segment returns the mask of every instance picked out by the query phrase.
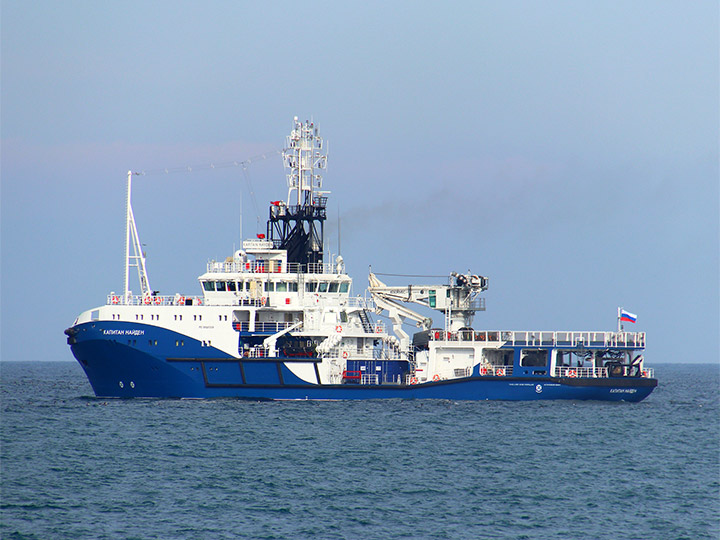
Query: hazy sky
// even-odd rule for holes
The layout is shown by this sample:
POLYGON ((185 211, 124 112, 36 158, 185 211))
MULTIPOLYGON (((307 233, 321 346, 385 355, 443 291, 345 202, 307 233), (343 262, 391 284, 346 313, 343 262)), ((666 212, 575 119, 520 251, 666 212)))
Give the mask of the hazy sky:
POLYGON ((331 148, 325 186, 331 193, 327 240, 336 253, 340 214, 341 248, 358 294, 366 287, 368 264, 377 272, 444 275, 468 269, 490 277, 486 312, 476 316, 476 328, 531 330, 613 330, 618 305, 639 315, 634 330, 648 332, 647 362, 717 362, 719 353, 718 6, 717 1, 421 2, 35 2, 2 0, 2 148, 2 360, 71 360, 63 332, 80 312, 105 302, 107 293, 123 288, 125 171, 222 163, 267 153, 271 157, 248 166, 135 178, 134 213, 147 254, 151 286, 165 294, 200 292, 197 280, 209 258, 224 258, 240 245, 240 221, 245 236, 264 231, 268 201, 286 197, 285 175, 278 155, 295 116, 314 120, 331 148))

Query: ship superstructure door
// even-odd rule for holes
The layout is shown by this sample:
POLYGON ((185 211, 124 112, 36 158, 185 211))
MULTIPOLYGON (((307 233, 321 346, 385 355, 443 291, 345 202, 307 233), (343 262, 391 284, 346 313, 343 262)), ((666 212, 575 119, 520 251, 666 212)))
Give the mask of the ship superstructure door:
POLYGON ((546 376, 549 372, 549 364, 550 352, 548 349, 534 348, 526 348, 520 350, 519 366, 518 375, 531 375, 546 376))

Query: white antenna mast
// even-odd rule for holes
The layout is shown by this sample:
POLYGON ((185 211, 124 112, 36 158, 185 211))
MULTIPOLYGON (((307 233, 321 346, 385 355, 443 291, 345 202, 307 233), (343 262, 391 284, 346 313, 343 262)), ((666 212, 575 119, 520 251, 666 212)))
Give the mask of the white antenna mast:
POLYGON ((292 205, 291 197, 294 191, 296 195, 295 204, 299 206, 314 204, 315 194, 328 193, 319 191, 322 187, 322 180, 321 171, 326 168, 327 156, 323 147, 323 140, 319 135, 318 131, 313 122, 299 122, 296 115, 291 133, 287 138, 286 147, 283 152, 284 165, 287 169, 288 193, 287 205, 292 205))
POLYGON ((152 291, 149 282, 146 269, 146 262, 137 230, 134 218, 131 201, 132 178, 133 174, 139 175, 128 170, 127 187, 126 212, 126 245, 125 256, 124 301, 126 304, 130 303, 131 292, 129 288, 129 275, 131 267, 137 267, 142 296, 150 295, 152 291))

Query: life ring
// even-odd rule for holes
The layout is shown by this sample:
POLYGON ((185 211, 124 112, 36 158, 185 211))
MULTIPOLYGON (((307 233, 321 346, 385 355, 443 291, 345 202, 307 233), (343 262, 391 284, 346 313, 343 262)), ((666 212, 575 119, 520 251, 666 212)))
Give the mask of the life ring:
POLYGON ((376 329, 376 333, 382 333, 382 328, 381 326, 377 326, 376 329))
POLYGON ((341 333, 343 330, 343 329, 341 325, 337 325, 335 329, 337 333, 341 333))
POLYGON ((157 306, 158 305, 162 304, 162 297, 158 296, 155 296, 154 298, 154 302, 157 306))
POLYGON ((267 297, 263 296, 262 298, 261 296, 261 305, 264 306, 266 305, 267 301, 267 297))
POLYGON ((496 372, 497 375, 500 376, 505 376, 506 372, 505 368, 499 368, 496 372))
POLYGON ((148 296, 147 296, 143 299, 143 303, 146 305, 150 305, 152 302, 152 297, 148 296))
POLYGON ((647 378, 649 374, 648 371, 649 370, 643 369, 642 372, 642 377, 647 378))
POLYGON ((410 384, 413 385, 417 384, 418 381, 416 377, 412 377, 410 380, 410 384))
POLYGON ((440 376, 437 374, 435 374, 432 379, 432 380, 436 382, 440 380, 440 376))
POLYGON ((574 378, 578 377, 577 376, 577 374, 576 370, 572 369, 571 369, 567 371, 567 377, 574 378))
POLYGON ((196 298, 196 305, 202 305, 202 299, 200 298, 196 298))
POLYGON ((343 359, 347 359, 349 355, 347 351, 343 351, 342 355, 343 359))
POLYGON ((489 370, 485 367, 481 367, 480 370, 480 375, 487 375, 488 371, 489 370))
POLYGON ((177 305, 185 305, 185 297, 181 296, 177 299, 176 304, 177 305))
POLYGON ((119 304, 119 297, 117 296, 112 296, 111 302, 113 303, 111 304, 119 304))
POLYGON ((439 340, 440 338, 440 332, 435 332, 434 337, 435 340, 439 340))

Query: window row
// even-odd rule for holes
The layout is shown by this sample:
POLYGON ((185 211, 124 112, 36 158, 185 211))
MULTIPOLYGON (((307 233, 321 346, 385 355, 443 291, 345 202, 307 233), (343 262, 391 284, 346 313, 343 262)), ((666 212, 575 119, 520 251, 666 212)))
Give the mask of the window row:
POLYGON ((337 292, 344 293, 348 292, 349 288, 349 282, 345 281, 341 282, 306 282, 305 287, 306 292, 318 292, 322 293, 327 292, 333 293, 337 292))
MULTIPOLYGON (((203 281, 202 285, 205 291, 212 292, 234 292, 251 291, 251 281, 203 281)), ((331 282, 319 282, 314 281, 305 283, 305 291, 323 293, 327 292, 332 293, 348 293, 350 283, 347 281, 339 282, 335 281, 331 282)), ((272 281, 266 281, 263 285, 264 292, 298 292, 298 283, 293 281, 291 282, 280 281, 276 282, 272 281)))
MULTIPOLYGON (((210 292, 234 292, 251 291, 253 281, 202 281, 203 290, 210 292)), ((298 292, 298 284, 295 282, 264 282, 264 291, 291 292, 298 292)))
MULTIPOLYGON (((150 314, 151 320, 159 321, 160 319, 159 315, 150 314)), ((136 320, 144 320, 144 314, 135 314, 136 320)), ((174 314, 174 320, 178 320, 182 321, 182 314, 174 314)), ((202 315, 193 315, 193 320, 202 320, 202 315)), ((120 316, 118 313, 117 315, 113 314, 112 316, 113 320, 120 320, 120 316)))

